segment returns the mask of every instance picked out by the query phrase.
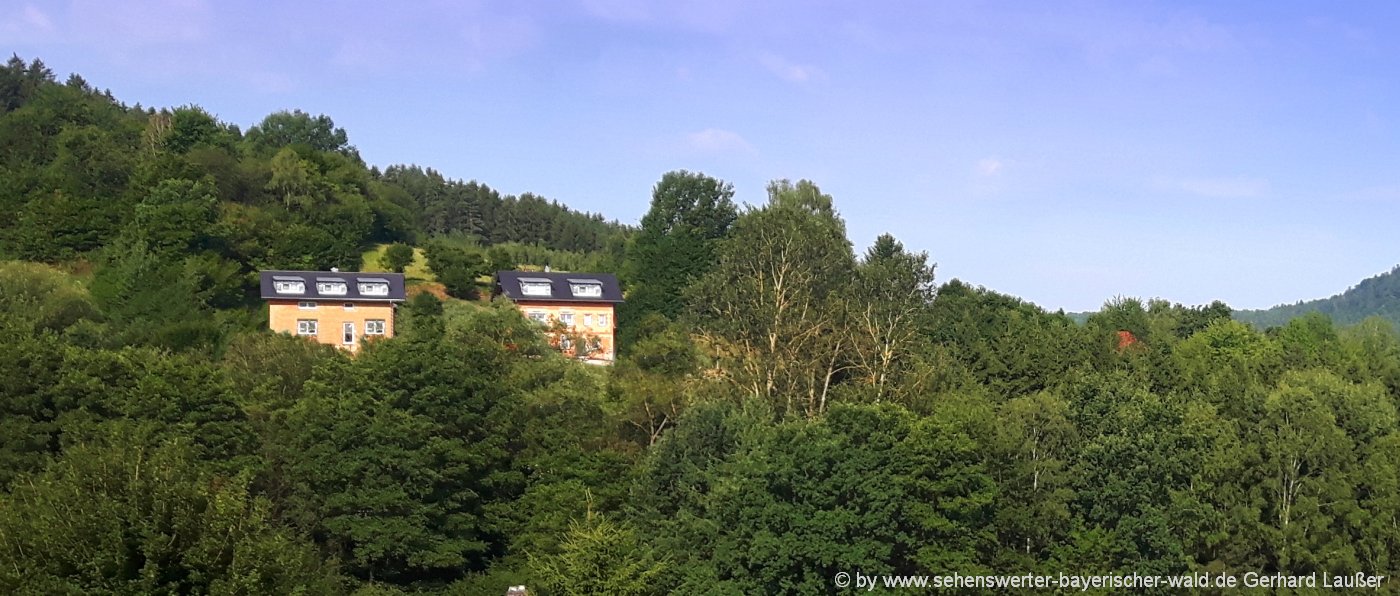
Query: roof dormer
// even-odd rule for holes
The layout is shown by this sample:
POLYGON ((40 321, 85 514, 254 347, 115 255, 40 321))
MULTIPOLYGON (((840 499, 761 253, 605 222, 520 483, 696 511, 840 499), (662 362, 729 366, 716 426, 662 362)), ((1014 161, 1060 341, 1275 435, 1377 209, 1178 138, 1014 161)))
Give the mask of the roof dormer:
POLYGON ((348 294, 348 285, 345 279, 341 278, 321 277, 317 277, 316 280, 317 293, 324 296, 344 296, 348 294))
POLYGON ((298 295, 305 294, 306 290, 305 283, 302 278, 293 276, 272 276, 274 290, 277 294, 298 295))
POLYGON ((370 297, 385 297, 389 295, 390 288, 388 280, 383 278, 360 278, 357 283, 358 292, 363 296, 370 297))
POLYGON ((550 280, 546 278, 522 277, 519 280, 521 293, 526 296, 539 297, 552 297, 552 284, 550 280))
POLYGON ((587 279, 571 278, 567 280, 570 285, 570 291, 572 295, 577 298, 598 298, 602 297, 603 291, 602 284, 599 280, 593 279, 587 279))

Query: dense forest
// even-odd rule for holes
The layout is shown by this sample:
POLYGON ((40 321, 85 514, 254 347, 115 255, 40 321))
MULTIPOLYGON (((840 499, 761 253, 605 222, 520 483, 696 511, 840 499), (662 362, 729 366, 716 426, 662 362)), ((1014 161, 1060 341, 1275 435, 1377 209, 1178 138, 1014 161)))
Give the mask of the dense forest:
POLYGON ((1400 266, 1389 271, 1364 280, 1340 294, 1327 298, 1280 305, 1269 309, 1236 311, 1235 318, 1262 328, 1282 326, 1293 319, 1308 313, 1319 313, 1329 316, 1337 325, 1348 325, 1358 323, 1367 318, 1375 316, 1383 318, 1395 325, 1400 325, 1400 266))
MULTIPOLYGON (((1264 331, 1231 319, 1230 307, 1115 298, 1082 323, 970 283, 936 280, 934 261, 887 235, 859 250, 851 244, 835 199, 810 181, 773 181, 762 205, 736 206, 730 183, 682 170, 661 175, 638 227, 632 229, 532 196, 504 197, 479 183, 454 181, 421 166, 367 167, 331 119, 299 112, 275 113, 244 132, 192 106, 160 110, 126 106, 75 76, 60 84, 42 63, 15 58, 0 73, 0 204, 0 325, 0 592, 36 594, 504 594, 508 586, 527 585, 533 594, 838 594, 837 573, 1379 573, 1400 572, 1400 335, 1382 318, 1340 327, 1316 312, 1264 331), (364 251, 383 244, 423 249, 449 297, 417 290, 397 314, 399 333, 354 355, 267 330, 253 287, 258 268, 359 268, 364 251), (491 268, 565 263, 617 272, 626 286, 620 362, 610 368, 585 365, 561 355, 512 305, 473 297, 473 279, 491 268)), ((414 252, 390 250, 401 268, 414 252)))

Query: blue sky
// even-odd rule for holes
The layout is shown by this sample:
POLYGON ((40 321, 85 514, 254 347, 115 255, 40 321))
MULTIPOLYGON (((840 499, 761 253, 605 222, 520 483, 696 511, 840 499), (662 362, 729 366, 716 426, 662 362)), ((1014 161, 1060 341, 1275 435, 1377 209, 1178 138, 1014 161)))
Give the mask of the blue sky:
POLYGON ((932 256, 942 281, 955 277, 1025 298, 1051 309, 1094 310, 1112 296, 1160 297, 1191 304, 1221 299, 1240 309, 1326 296, 1400 263, 1400 37, 1400 3, 1180 2, 808 2, 583 0, 572 2, 253 2, 200 0, 68 1, 14 0, 0 5, 0 48, 42 59, 63 77, 74 71, 128 103, 158 106, 196 104, 245 129, 275 110, 296 108, 333 117, 371 164, 417 163, 509 193, 533 192, 626 222, 638 221, 661 174, 672 169, 698 170, 734 183, 741 201, 762 203, 768 180, 808 178, 833 195, 859 252, 883 231, 932 256))

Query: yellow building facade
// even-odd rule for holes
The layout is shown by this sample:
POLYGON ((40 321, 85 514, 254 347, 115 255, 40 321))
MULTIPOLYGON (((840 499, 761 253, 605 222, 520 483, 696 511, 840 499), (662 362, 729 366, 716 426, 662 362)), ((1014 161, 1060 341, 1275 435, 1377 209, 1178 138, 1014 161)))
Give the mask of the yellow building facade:
POLYGON ((332 270, 327 272, 287 271, 266 271, 261 273, 261 291, 269 309, 268 325, 272 331, 286 333, 354 352, 359 350, 366 340, 394 337, 396 304, 403 301, 404 283, 402 274, 376 273, 344 273, 332 270))
POLYGON ((566 354, 595 364, 610 364, 616 359, 616 305, 623 301, 616 278, 610 274, 596 273, 579 273, 502 271, 497 273, 495 294, 509 298, 526 317, 560 333, 551 333, 551 341, 566 354))

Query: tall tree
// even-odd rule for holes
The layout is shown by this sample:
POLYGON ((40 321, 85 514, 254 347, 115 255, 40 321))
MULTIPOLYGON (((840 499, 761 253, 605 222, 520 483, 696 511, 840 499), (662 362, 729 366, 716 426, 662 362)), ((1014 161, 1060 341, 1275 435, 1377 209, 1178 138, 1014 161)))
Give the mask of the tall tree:
POLYGON ((640 229, 626 249, 624 260, 624 277, 630 287, 627 301, 622 307, 619 318, 621 342, 625 350, 638 338, 638 323, 648 314, 660 314, 674 320, 684 311, 683 290, 712 267, 718 241, 728 233, 739 214, 732 200, 734 193, 732 184, 701 174, 682 170, 669 172, 655 185, 650 209, 642 218, 640 229))
POLYGON ((835 332, 842 324, 839 294, 849 288, 855 260, 843 221, 836 213, 830 196, 823 194, 815 184, 805 180, 794 184, 782 180, 769 185, 769 205, 747 212, 736 221, 732 235, 719 245, 715 267, 696 282, 689 293, 691 308, 700 321, 700 337, 716 359, 722 375, 750 395, 769 400, 788 414, 817 415, 825 409, 831 386, 841 367, 843 337, 835 332))
POLYGON ((16 594, 143 593, 150 594, 200 593, 217 594, 289 593, 339 594, 339 577, 320 561, 311 545, 275 523, 270 501, 250 493, 247 473, 230 478, 214 476, 199 467, 186 443, 174 441, 155 448, 145 444, 139 424, 130 424, 93 444, 75 446, 46 471, 19 484, 0 509, 0 590, 16 594))
POLYGON ((919 336, 935 295, 934 266, 928 263, 926 253, 909 253, 893 236, 886 234, 879 237, 856 268, 848 328, 851 335, 850 350, 854 370, 871 389, 874 401, 879 401, 888 397, 904 369, 911 364, 911 354, 920 343, 919 336))
POLYGON ((343 128, 336 128, 332 119, 324 115, 313 116, 300 110, 276 112, 264 118, 262 122, 248 129, 245 141, 258 150, 274 150, 293 145, 302 145, 317 151, 338 152, 358 160, 358 153, 354 147, 349 145, 347 133, 343 128))

